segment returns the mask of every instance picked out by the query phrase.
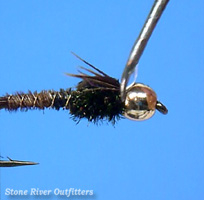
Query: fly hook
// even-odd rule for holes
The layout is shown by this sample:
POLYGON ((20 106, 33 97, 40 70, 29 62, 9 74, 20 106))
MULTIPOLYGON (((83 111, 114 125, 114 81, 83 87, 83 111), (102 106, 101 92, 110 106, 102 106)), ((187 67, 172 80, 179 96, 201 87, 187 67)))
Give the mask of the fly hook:
POLYGON ((134 44, 130 53, 129 57, 122 75, 120 88, 121 98, 122 101, 125 101, 126 94, 126 90, 127 84, 131 75, 134 71, 136 66, 137 65, 142 54, 153 31, 166 6, 169 1, 170 0, 155 0, 155 1, 149 14, 138 37, 134 44))

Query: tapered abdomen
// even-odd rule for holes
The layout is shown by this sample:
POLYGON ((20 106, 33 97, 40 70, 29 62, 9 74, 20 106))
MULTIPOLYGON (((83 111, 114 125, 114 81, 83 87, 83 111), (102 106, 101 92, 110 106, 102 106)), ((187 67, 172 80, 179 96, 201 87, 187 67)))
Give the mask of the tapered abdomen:
POLYGON ((39 93, 35 92, 33 93, 29 91, 28 93, 17 93, 13 95, 7 95, 0 98, 0 109, 5 109, 9 111, 15 111, 19 110, 24 111, 31 109, 41 109, 50 108, 58 110, 61 108, 68 109, 72 117, 76 122, 83 118, 87 118, 89 122, 90 121, 97 122, 101 120, 106 119, 114 124, 116 120, 120 118, 123 111, 124 106, 120 98, 119 93, 119 89, 105 88, 84 88, 81 90, 77 90, 71 91, 71 89, 64 90, 62 89, 58 92, 51 90, 44 90, 39 93))
POLYGON ((69 104, 70 94, 71 90, 64 90, 62 89, 58 92, 51 90, 46 91, 46 90, 41 91, 40 93, 34 92, 33 93, 29 91, 28 93, 17 93, 13 95, 8 95, 1 97, 0 98, 0 109, 5 109, 10 111, 14 111, 20 109, 20 110, 37 109, 53 108, 58 110, 63 107, 64 108, 69 109, 68 104, 69 104))

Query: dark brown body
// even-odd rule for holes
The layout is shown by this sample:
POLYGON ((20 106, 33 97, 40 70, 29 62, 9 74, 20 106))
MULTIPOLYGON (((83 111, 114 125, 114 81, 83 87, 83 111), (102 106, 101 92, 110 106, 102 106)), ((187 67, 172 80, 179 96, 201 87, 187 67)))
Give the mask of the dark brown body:
POLYGON ((10 95, 6 95, 0 98, 0 109, 5 109, 9 111, 14 111, 18 110, 25 111, 31 109, 41 109, 50 108, 54 109, 59 110, 60 108, 69 110, 72 117, 76 122, 83 118, 87 118, 89 121, 98 122, 98 120, 103 120, 105 119, 115 124, 116 119, 120 119, 125 105, 121 102, 120 95, 120 85, 119 81, 107 75, 93 66, 88 64, 97 71, 95 72, 91 70, 84 68, 83 69, 91 73, 93 75, 87 75, 83 73, 78 75, 72 74, 67 75, 83 79, 77 84, 76 90, 66 89, 68 90, 60 89, 60 91, 55 91, 51 90, 38 92, 18 93, 10 95))

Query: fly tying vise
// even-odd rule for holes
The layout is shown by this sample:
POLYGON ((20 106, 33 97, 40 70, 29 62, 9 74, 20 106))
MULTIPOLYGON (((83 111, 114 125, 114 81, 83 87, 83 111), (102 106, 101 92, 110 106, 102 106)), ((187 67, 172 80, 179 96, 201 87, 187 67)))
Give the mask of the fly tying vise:
POLYGON ((9 159, 8 161, 6 160, 0 160, 0 167, 12 167, 21 166, 32 165, 36 165, 40 163, 30 162, 32 161, 26 161, 12 160, 11 158, 7 157, 9 159))

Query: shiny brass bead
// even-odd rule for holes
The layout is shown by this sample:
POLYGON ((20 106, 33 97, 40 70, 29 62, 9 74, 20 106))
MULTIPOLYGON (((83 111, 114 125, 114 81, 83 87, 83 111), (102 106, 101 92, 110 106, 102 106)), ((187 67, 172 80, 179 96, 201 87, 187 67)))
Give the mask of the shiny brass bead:
POLYGON ((135 83, 127 88, 126 93, 125 106, 125 110, 123 114, 126 118, 133 120, 140 121, 148 119, 154 115, 156 109, 157 101, 157 96, 155 92, 149 87, 146 85, 139 83, 135 83))

